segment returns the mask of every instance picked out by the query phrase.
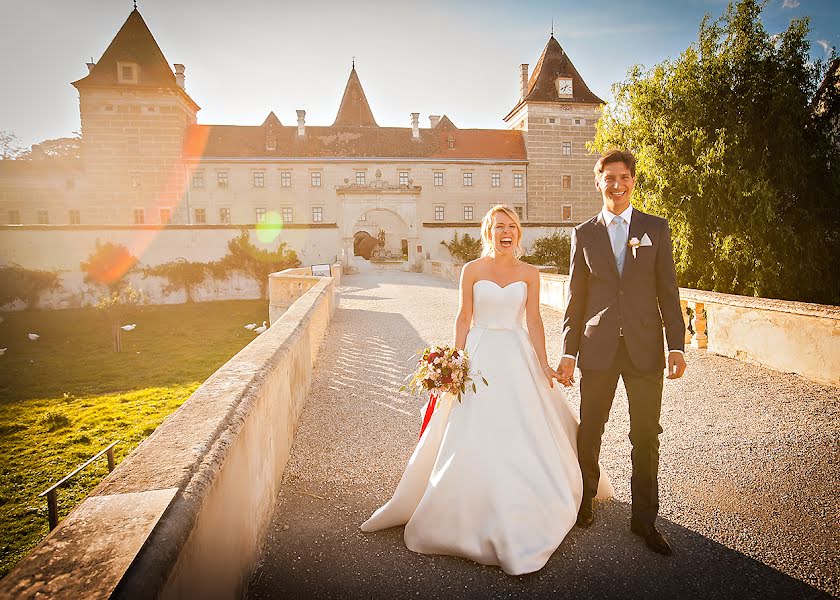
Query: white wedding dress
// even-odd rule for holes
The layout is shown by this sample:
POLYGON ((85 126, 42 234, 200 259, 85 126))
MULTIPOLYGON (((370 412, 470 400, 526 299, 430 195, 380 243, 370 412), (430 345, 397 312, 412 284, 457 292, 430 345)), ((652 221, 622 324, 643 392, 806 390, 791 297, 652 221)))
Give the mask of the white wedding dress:
MULTIPOLYGON (((471 359, 470 373, 480 372, 488 381, 488 387, 475 375, 477 391, 465 393, 462 403, 447 394, 441 400, 407 465, 393 497, 360 526, 364 532, 405 525, 404 539, 409 550, 422 553, 462 556, 485 565, 500 565, 508 574, 517 575, 541 569, 575 523, 582 496, 582 479, 577 459, 576 442, 578 420, 559 383, 550 389, 523 323, 528 285, 519 280, 503 288, 488 280, 478 280, 473 287, 474 321, 465 345, 471 359)), ((603 475, 598 497, 612 496, 612 489, 603 475)))

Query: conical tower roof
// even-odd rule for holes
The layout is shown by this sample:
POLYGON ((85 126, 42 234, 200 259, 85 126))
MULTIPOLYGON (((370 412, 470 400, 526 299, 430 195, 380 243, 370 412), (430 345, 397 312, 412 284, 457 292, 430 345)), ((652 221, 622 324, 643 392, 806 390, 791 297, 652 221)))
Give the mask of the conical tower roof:
POLYGON ((76 88, 92 86, 113 86, 122 85, 118 78, 118 62, 130 62, 139 65, 138 82, 132 86, 179 89, 173 72, 148 27, 136 7, 131 13, 102 56, 87 76, 73 83, 76 88))
POLYGON ((511 112, 511 114, 524 102, 532 101, 545 102, 594 104, 598 105, 606 103, 590 90, 557 40, 552 34, 529 80, 526 95, 511 112), (557 77, 564 77, 571 78, 573 83, 573 97, 559 95, 556 85, 557 77))
POLYGON ((332 126, 359 126, 378 127, 371 110, 357 73, 354 66, 350 74, 335 121, 332 126))

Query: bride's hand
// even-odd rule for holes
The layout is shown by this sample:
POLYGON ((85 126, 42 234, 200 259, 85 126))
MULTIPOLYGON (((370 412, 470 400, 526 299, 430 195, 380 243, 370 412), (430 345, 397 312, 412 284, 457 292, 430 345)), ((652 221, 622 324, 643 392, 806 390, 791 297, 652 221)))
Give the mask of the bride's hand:
POLYGON ((548 366, 543 368, 543 372, 547 378, 549 382, 550 387, 553 388, 554 386, 554 380, 560 381, 560 376, 555 370, 548 366))

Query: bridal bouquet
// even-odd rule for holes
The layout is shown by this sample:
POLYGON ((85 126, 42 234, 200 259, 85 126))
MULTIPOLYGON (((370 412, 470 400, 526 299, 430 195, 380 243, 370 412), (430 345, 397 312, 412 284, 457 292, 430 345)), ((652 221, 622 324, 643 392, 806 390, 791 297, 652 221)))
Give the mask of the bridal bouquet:
MULTIPOLYGON (((408 390, 419 393, 426 391, 438 394, 443 393, 450 393, 460 401, 469 384, 475 393, 476 386, 469 374, 469 357, 466 351, 446 346, 433 346, 419 351, 419 359, 415 372, 407 378, 408 384, 401 387, 400 391, 408 390)), ((487 386, 487 380, 482 376, 482 382, 487 386)))

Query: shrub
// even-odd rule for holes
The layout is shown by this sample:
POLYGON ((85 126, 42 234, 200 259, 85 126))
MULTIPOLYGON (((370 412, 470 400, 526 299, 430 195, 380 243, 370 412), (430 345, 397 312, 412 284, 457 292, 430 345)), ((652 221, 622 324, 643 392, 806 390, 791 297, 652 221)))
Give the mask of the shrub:
POLYGON ((0 306, 19 300, 25 302, 28 308, 36 307, 43 292, 60 287, 58 279, 59 275, 58 271, 30 270, 15 264, 0 268, 0 306))
POLYGON ((445 246, 449 252, 451 257, 457 262, 464 263, 477 259, 481 256, 482 246, 481 238, 473 238, 469 233, 465 233, 460 239, 456 230, 451 242, 441 241, 441 245, 445 246))
POLYGON ((183 289, 186 294, 186 302, 194 302, 193 290, 206 279, 212 267, 208 263, 192 262, 180 258, 170 262, 143 269, 143 277, 158 276, 166 278, 169 283, 162 289, 166 294, 183 289))
POLYGON ((556 230, 548 236, 537 239, 533 244, 531 254, 522 257, 522 260, 529 263, 538 265, 553 266, 557 268, 559 273, 565 274, 569 273, 571 243, 569 236, 556 230))
POLYGON ((300 266, 300 262, 295 251, 286 249, 286 242, 281 242, 275 252, 258 248, 251 242, 248 230, 242 229, 237 237, 228 242, 228 254, 210 267, 215 277, 219 278, 231 271, 241 271, 252 277, 259 286, 261 298, 267 298, 268 278, 271 273, 300 266))
POLYGON ((61 428, 68 427, 70 424, 70 419, 63 413, 56 411, 49 411, 43 415, 41 419, 41 423, 46 426, 48 431, 54 431, 61 428))
POLYGON ((136 267, 138 259, 132 255, 125 246, 108 242, 103 244, 97 239, 94 252, 90 255, 86 261, 80 264, 81 269, 85 274, 85 282, 106 286, 111 293, 117 292, 124 284, 124 278, 136 267))

